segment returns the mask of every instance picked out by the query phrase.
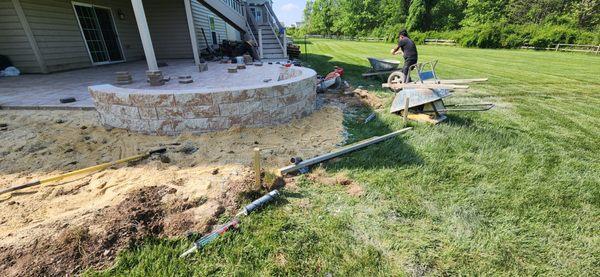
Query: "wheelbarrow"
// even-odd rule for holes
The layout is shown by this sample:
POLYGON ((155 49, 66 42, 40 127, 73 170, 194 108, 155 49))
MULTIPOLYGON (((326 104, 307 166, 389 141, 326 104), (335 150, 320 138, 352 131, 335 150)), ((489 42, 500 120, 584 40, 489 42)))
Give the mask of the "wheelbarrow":
POLYGON ((465 89, 469 88, 465 84, 477 82, 484 82, 488 80, 487 78, 463 79, 453 79, 455 80, 439 79, 439 78, 436 72, 436 67, 439 61, 437 60, 427 62, 414 64, 409 69, 409 74, 416 70, 417 80, 410 83, 406 81, 411 79, 410 76, 406 77, 402 71, 394 71, 389 76, 386 84, 383 84, 384 89, 386 87, 395 92, 405 88, 419 88, 442 89, 465 89))
POLYGON ((487 103, 481 104, 446 104, 443 99, 452 96, 448 89, 440 89, 418 88, 416 89, 404 89, 398 92, 391 106, 390 113, 401 114, 407 113, 406 108, 408 108, 408 118, 412 120, 436 124, 447 119, 446 114, 450 112, 477 112, 491 110, 496 105, 487 103))
POLYGON ((376 76, 384 76, 392 73, 396 71, 401 64, 401 61, 372 58, 368 58, 371 65, 372 69, 362 75, 364 78, 376 76))

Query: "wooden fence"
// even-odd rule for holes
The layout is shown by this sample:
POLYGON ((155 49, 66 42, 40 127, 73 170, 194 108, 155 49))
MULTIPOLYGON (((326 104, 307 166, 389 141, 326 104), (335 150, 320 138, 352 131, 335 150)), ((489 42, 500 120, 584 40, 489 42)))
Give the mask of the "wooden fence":
POLYGON ((424 44, 437 45, 441 45, 454 46, 456 45, 456 41, 455 40, 439 39, 425 39, 424 42, 424 44))
POLYGON ((558 51, 569 52, 593 53, 597 55, 600 54, 600 45, 590 45, 570 44, 554 44, 547 47, 536 47, 529 45, 525 45, 520 48, 524 49, 528 49, 543 50, 553 51, 560 52, 558 51))
POLYGON ((321 38, 337 40, 356 41, 362 41, 379 42, 383 42, 387 40, 385 38, 365 37, 354 37, 346 36, 326 35, 307 35, 308 38, 321 38))
MULTIPOLYGON (((597 55, 600 54, 600 45, 590 45, 568 44, 561 44, 553 44, 547 47, 535 47, 527 44, 520 47, 522 49, 529 49, 542 50, 570 52, 592 53, 597 55)), ((307 35, 308 38, 319 38, 339 40, 354 41, 361 41, 382 42, 386 41, 386 38, 362 37, 337 36, 335 35, 307 35)), ((455 40, 443 39, 429 38, 424 40, 425 44, 433 45, 437 45, 456 46, 457 42, 455 40)))

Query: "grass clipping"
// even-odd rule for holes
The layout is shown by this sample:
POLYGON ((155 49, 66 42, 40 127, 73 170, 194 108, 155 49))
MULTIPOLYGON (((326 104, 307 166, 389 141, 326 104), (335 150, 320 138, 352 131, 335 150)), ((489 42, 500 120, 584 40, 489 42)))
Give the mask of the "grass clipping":
POLYGON ((309 117, 281 126, 251 129, 235 128, 228 131, 195 136, 187 133, 177 137, 148 136, 117 129, 106 130, 98 125, 95 112, 29 111, 0 111, 0 122, 7 125, 0 138, 0 189, 133 155, 162 146, 169 148, 166 155, 109 169, 63 183, 45 185, 18 192, 9 199, 0 200, 0 274, 4 276, 35 275, 72 275, 90 267, 101 269, 112 263, 118 252, 149 237, 170 237, 183 235, 190 231, 203 233, 210 230, 223 212, 235 212, 242 203, 259 196, 272 186, 255 188, 251 168, 253 147, 262 148, 263 166, 277 168, 288 163, 291 156, 313 156, 333 150, 343 139, 343 114, 339 108, 325 107, 309 117))

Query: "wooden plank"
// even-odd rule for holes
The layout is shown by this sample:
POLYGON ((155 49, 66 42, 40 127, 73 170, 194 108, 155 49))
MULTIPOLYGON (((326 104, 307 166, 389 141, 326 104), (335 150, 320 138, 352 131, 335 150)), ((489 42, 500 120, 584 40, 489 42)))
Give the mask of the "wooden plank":
POLYGON ((479 82, 484 82, 488 81, 488 78, 477 78, 473 79, 453 79, 447 80, 443 79, 435 81, 426 81, 423 83, 427 83, 448 84, 465 84, 479 82))
POLYGON ((413 128, 404 128, 406 129, 399 130, 383 136, 378 136, 344 147, 340 149, 327 154, 303 161, 295 165, 291 165, 280 169, 281 176, 287 174, 309 166, 317 164, 343 155, 369 146, 395 137, 412 129, 413 128))
POLYGON ((421 88, 432 89, 467 89, 470 87, 465 85, 442 84, 426 83, 422 84, 416 83, 407 83, 391 84, 384 83, 383 85, 382 83, 382 88, 391 88, 395 90, 404 89, 417 89, 421 88))

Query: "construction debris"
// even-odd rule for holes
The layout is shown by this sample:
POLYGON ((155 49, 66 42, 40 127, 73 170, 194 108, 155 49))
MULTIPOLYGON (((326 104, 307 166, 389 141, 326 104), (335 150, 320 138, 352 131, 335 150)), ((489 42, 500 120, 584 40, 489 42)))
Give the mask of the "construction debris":
POLYGON ((199 72, 209 71, 208 70, 208 63, 206 62, 200 62, 199 66, 198 64, 199 72))
POLYGON ((62 102, 63 104, 76 102, 76 99, 73 97, 69 97, 65 98, 62 98, 59 100, 61 104, 62 102))
POLYGON ((180 84, 188 84, 193 83, 193 80, 191 76, 189 75, 185 75, 187 76, 179 76, 178 79, 180 84))
POLYGON ((411 70, 415 70, 419 79, 414 82, 406 82, 407 79, 402 72, 398 71, 391 73, 387 83, 382 84, 382 87, 388 88, 397 93, 391 107, 390 112, 393 113, 402 114, 406 120, 411 120, 436 124, 447 119, 445 113, 453 111, 487 111, 495 106, 492 104, 446 105, 442 99, 451 96, 450 91, 457 89, 468 89, 467 84, 487 81, 487 78, 466 79, 444 80, 439 78, 435 71, 438 61, 436 60, 429 62, 421 63, 411 66, 411 70), (406 103, 407 99, 410 99, 410 103, 406 103), (448 108, 450 107, 461 107, 459 108, 448 108))
POLYGON ((238 71, 237 67, 230 67, 232 68, 228 68, 228 73, 237 73, 238 71))
POLYGON ((21 185, 14 186, 0 191, 0 195, 7 193, 16 191, 35 186, 59 181, 72 177, 93 172, 103 170, 112 167, 116 165, 139 160, 147 158, 154 154, 158 154, 166 152, 166 148, 159 148, 161 149, 151 150, 146 153, 126 158, 111 162, 105 163, 90 167, 74 171, 56 176, 49 178, 38 180, 21 185))
POLYGON ((189 255, 205 246, 221 235, 232 229, 237 229, 240 222, 240 217, 249 215, 252 212, 271 202, 276 199, 279 195, 279 190, 274 190, 269 193, 256 200, 242 209, 234 218, 234 219, 218 228, 214 231, 204 236, 200 239, 194 243, 192 247, 182 254, 181 253, 180 258, 183 258, 189 255))
POLYGON ((162 72, 159 70, 157 71, 146 71, 146 75, 148 78, 148 82, 149 82, 151 86, 161 86, 165 84, 165 80, 164 80, 162 72))
MULTIPOLYGON (((307 160, 302 160, 292 165, 279 169, 279 171, 282 176, 299 170, 303 168, 306 168, 311 166, 352 152, 386 140, 388 140, 412 129, 411 127, 396 131, 389 134, 381 136, 377 136, 366 140, 361 141, 334 151, 330 153, 312 158, 307 160)), ((298 161, 298 158, 296 158, 291 161, 298 161)))
POLYGON ((118 71, 120 72, 116 72, 116 84, 119 85, 126 85, 131 84, 133 83, 133 79, 131 74, 127 71, 118 71))

